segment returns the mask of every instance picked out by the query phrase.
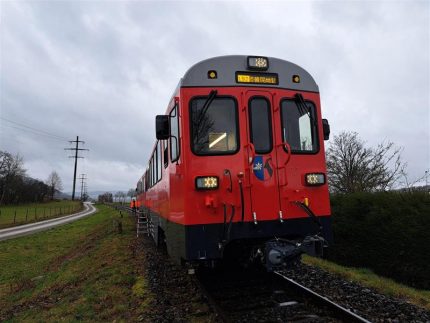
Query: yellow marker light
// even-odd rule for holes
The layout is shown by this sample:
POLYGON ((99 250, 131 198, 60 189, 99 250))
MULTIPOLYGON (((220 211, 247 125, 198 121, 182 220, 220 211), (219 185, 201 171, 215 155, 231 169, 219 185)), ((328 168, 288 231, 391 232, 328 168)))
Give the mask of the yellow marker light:
POLYGON ((216 79, 217 77, 217 72, 215 70, 212 70, 208 71, 208 78, 211 79, 216 79))
POLYGON ((293 83, 300 83, 300 76, 298 75, 293 75, 292 79, 293 83))
POLYGON ((218 187, 218 177, 212 176, 207 176, 203 177, 197 177, 195 181, 196 189, 199 190, 206 190, 217 189, 218 187))
POLYGON ((316 186, 325 184, 325 174, 323 173, 309 173, 305 175, 305 179, 306 185, 312 186, 316 186))

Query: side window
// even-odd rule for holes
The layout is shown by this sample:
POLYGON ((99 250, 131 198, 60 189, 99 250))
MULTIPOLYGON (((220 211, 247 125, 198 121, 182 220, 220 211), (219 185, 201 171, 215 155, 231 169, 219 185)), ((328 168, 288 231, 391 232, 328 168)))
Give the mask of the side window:
POLYGON ((149 188, 149 168, 147 167, 145 174, 145 190, 146 192, 149 188))
POLYGON ((169 140, 170 144, 171 160, 173 162, 178 160, 179 158, 180 150, 179 152, 180 147, 179 138, 179 123, 178 110, 178 106, 176 105, 173 109, 170 114, 170 134, 171 136, 169 140))
POLYGON ((149 167, 149 172, 150 182, 149 186, 152 187, 153 185, 153 180, 152 173, 153 175, 152 162, 152 158, 151 156, 149 167))
POLYGON ((167 168, 169 160, 168 162, 168 146, 167 141, 163 141, 164 149, 163 157, 164 163, 164 167, 167 168))
POLYGON ((158 141, 157 148, 157 182, 161 180, 162 176, 162 142, 160 141, 158 141))
POLYGON ((251 141, 254 145, 256 153, 260 154, 269 153, 272 149, 272 140, 271 117, 270 104, 265 98, 261 97, 254 97, 249 102, 249 111, 250 137, 251 141))
POLYGON ((152 185, 155 185, 157 176, 156 171, 156 160, 155 156, 156 154, 156 150, 154 150, 152 157, 152 185))
POLYGON ((293 100, 283 100, 281 103, 282 133, 283 141, 287 141, 290 145, 293 153, 314 153, 318 151, 318 147, 317 134, 315 106, 311 102, 306 102, 306 107, 297 104, 297 102, 293 100))

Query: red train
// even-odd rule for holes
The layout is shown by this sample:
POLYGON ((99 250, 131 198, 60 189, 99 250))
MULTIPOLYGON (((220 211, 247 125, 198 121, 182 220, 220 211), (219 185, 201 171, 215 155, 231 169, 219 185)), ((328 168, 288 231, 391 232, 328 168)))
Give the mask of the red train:
POLYGON ((198 63, 189 69, 181 80, 170 101, 165 115, 156 116, 156 142, 145 173, 137 184, 137 207, 149 211, 153 237, 157 244, 165 240, 169 255, 179 262, 193 264, 201 262, 212 264, 225 257, 233 257, 239 260, 261 259, 271 271, 294 260, 304 251, 319 256, 331 238, 331 222, 324 149, 324 140, 329 138, 330 128, 326 119, 322 119, 319 90, 312 76, 302 68, 290 62, 270 57, 244 56, 222 56, 208 59, 198 63))

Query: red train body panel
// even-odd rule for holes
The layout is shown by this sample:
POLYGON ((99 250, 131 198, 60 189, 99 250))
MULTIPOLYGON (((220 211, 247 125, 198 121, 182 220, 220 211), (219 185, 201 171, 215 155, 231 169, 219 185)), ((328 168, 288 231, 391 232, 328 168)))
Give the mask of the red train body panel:
POLYGON ((207 60, 197 64, 189 70, 180 83, 166 111, 169 128, 168 139, 157 141, 145 173, 139 181, 137 187, 137 207, 149 210, 155 229, 153 234, 157 242, 161 234, 166 240, 169 254, 180 261, 214 260, 222 258, 228 245, 243 241, 252 246, 277 237, 296 239, 315 234, 319 223, 321 234, 328 242, 331 238, 329 194, 325 178, 326 170, 324 148, 325 127, 323 123, 318 87, 308 73, 296 65, 273 58, 262 58, 268 66, 260 70, 252 67, 249 62, 260 58, 241 56, 227 56, 207 60))

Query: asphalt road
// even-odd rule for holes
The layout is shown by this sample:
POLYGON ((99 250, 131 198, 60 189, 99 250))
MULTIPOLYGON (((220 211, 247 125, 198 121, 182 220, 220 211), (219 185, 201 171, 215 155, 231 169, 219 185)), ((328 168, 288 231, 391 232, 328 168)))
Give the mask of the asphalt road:
POLYGON ((46 230, 64 224, 69 223, 94 213, 98 210, 90 203, 84 203, 84 210, 78 213, 73 214, 58 218, 47 220, 19 226, 3 229, 0 230, 0 240, 6 240, 14 238, 21 236, 28 235, 38 232, 46 230))

